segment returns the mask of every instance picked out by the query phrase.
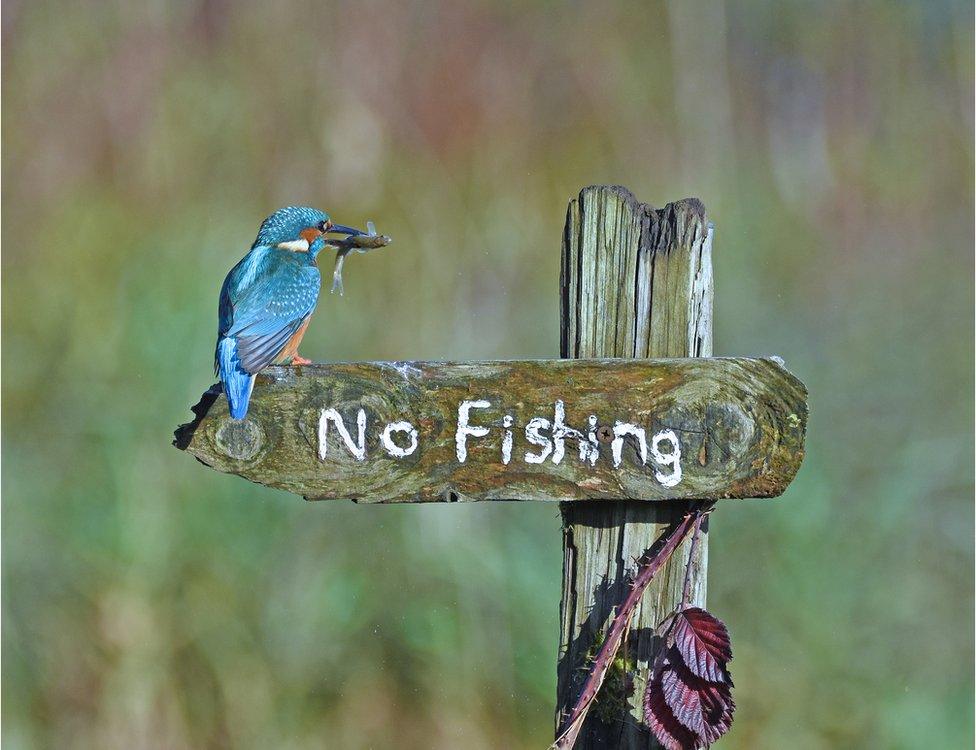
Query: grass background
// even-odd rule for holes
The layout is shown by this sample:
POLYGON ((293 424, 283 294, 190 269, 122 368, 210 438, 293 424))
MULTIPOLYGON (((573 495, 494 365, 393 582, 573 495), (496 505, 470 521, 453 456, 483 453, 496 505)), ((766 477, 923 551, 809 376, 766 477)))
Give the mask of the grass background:
POLYGON ((270 210, 293 202, 321 206, 345 224, 373 221, 397 243, 346 264, 346 297, 324 295, 302 351, 317 360, 557 356, 559 240, 567 201, 588 183, 620 183, 655 205, 694 194, 704 201, 715 224, 715 354, 780 354, 811 390, 808 456, 795 483, 781 500, 729 503, 713 518, 709 598, 734 635, 737 719, 724 748, 969 748, 973 740, 973 8, 966 2, 443 2, 8 2, 3 3, 3 684, 2 733, 6 748, 341 747, 542 748, 551 737, 560 578, 558 509, 544 504, 367 508, 338 502, 311 504, 207 470, 169 446, 172 430, 209 384, 218 288, 270 210))

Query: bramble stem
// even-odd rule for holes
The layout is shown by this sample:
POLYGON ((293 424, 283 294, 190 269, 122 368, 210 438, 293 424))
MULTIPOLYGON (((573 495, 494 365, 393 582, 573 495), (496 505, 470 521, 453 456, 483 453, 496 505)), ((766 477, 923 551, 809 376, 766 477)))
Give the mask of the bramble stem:
POLYGON ((691 545, 687 562, 683 586, 681 604, 683 608, 689 603, 691 576, 695 552, 700 532, 701 524, 708 511, 706 511, 696 514, 691 545))

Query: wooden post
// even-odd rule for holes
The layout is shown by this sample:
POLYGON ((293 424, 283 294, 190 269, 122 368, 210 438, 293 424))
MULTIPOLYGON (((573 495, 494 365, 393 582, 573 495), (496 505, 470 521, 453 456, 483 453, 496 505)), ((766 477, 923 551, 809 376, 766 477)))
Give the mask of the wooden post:
MULTIPOLYGON (((712 299, 711 232, 702 203, 696 199, 681 200, 658 210, 640 202, 626 189, 614 186, 586 187, 569 206, 563 238, 561 284, 561 356, 568 358, 617 357, 633 358, 708 357, 712 352, 712 299)), ((670 523, 681 517, 687 505, 683 502, 592 501, 561 504, 563 524, 563 578, 556 728, 576 699, 615 605, 623 600, 632 563, 670 523)), ((633 618, 625 652, 636 672, 632 692, 623 673, 610 674, 580 734, 576 748, 645 748, 658 746, 641 721, 641 701, 655 647, 654 627, 679 604, 691 545, 687 539, 651 584, 633 618)), ((706 587, 707 536, 704 532, 695 547, 690 600, 704 607, 706 587)), ((704 466, 708 460, 706 439, 696 459, 704 466)))

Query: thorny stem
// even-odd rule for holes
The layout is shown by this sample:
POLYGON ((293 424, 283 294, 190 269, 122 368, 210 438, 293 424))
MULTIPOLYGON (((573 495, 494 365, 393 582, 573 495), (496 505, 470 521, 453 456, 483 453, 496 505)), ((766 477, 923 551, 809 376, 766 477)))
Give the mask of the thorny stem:
POLYGON ((700 532, 702 522, 708 511, 704 511, 696 514, 689 553, 683 585, 681 603, 682 607, 686 606, 689 602, 691 577, 695 552, 700 532))
POLYGON ((617 612, 576 703, 563 725, 564 729, 552 746, 550 750, 567 750, 574 745, 590 707, 600 688, 620 646, 638 602, 654 576, 693 527, 699 528, 702 517, 712 508, 710 504, 704 507, 698 507, 691 511, 661 536, 640 558, 635 579, 625 600, 617 612))

